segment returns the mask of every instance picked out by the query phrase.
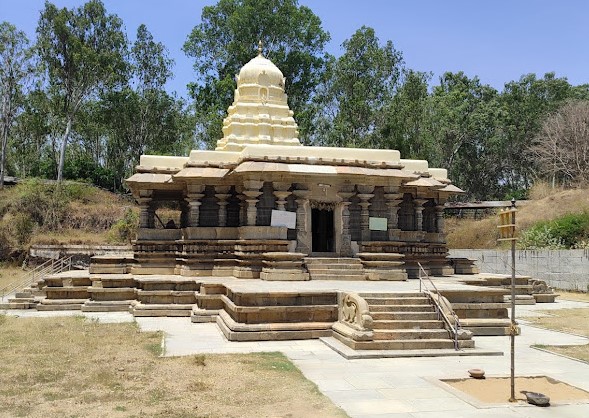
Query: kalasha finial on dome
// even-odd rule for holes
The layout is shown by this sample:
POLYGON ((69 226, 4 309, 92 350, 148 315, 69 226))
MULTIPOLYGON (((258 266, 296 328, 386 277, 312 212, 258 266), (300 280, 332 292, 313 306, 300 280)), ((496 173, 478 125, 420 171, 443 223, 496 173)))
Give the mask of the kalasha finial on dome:
POLYGON ((259 40, 258 45, 258 56, 262 56, 262 42, 263 41, 259 40))

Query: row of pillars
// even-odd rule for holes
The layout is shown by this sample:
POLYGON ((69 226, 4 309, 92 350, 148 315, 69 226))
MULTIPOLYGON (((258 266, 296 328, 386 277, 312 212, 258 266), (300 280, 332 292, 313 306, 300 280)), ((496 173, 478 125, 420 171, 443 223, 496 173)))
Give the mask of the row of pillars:
MULTIPOLYGON (((283 182, 273 182, 273 193, 276 198, 276 209, 285 211, 288 196, 294 194, 297 205, 296 213, 297 225, 297 231, 303 233, 308 231, 306 214, 308 210, 310 190, 296 190, 290 191, 291 184, 283 182)), ((240 204, 240 225, 255 226, 257 217, 257 205, 263 184, 263 181, 245 181, 242 188, 238 190, 238 196, 244 204, 240 204)), ((360 200, 359 204, 361 208, 360 219, 360 225, 362 233, 362 240, 370 240, 370 234, 369 224, 371 200, 374 196, 374 186, 358 185, 358 191, 357 196, 360 200)), ((201 200, 204 196, 204 185, 189 185, 186 200, 188 207, 188 226, 195 227, 199 226, 201 200)), ((394 192, 392 188, 385 188, 385 196, 387 208, 387 227, 390 235, 394 229, 398 229, 398 212, 403 201, 403 194, 394 192)), ((351 203, 350 199, 356 194, 352 185, 348 185, 341 188, 337 195, 341 198, 342 212, 342 235, 345 245, 346 237, 350 237, 349 222, 350 216, 349 207, 351 203)), ((215 186, 215 196, 219 205, 218 220, 218 226, 226 226, 228 198, 230 197, 230 186, 215 186)), ((154 214, 155 210, 151 205, 151 197, 142 197, 137 200, 140 205, 140 228, 154 228, 154 214)), ((423 212, 426 199, 414 199, 415 221, 415 228, 418 232, 423 230, 423 212)), ((436 230, 441 234, 444 230, 443 206, 435 206, 436 214, 436 230)))

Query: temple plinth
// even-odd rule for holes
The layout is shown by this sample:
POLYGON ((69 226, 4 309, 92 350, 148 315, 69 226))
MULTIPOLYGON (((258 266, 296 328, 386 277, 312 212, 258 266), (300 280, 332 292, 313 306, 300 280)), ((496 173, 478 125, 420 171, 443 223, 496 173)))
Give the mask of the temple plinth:
POLYGON ((426 160, 402 160, 399 151, 305 146, 300 144, 296 121, 288 105, 283 74, 271 61, 260 54, 244 65, 239 74, 233 102, 223 123, 223 135, 214 151, 193 150, 188 157, 175 157, 143 155, 134 175, 126 181, 141 208, 141 223, 134 246, 136 263, 132 271, 136 274, 164 273, 191 276, 229 276, 275 280, 308 280, 304 259, 308 257, 336 258, 351 257, 361 259, 370 274, 358 272, 356 279, 400 279, 417 275, 417 262, 433 273, 448 272, 447 249, 441 208, 449 196, 463 191, 451 184, 444 169, 430 168, 426 160), (165 208, 176 208, 180 213, 179 222, 166 222, 158 214, 167 213, 165 208), (382 268, 396 267, 398 273, 386 275, 379 270, 379 261, 382 268))

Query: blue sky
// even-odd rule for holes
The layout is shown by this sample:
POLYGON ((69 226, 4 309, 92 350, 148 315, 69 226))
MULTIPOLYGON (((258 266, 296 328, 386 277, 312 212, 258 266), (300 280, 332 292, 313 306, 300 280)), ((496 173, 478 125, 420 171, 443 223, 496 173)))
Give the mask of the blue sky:
MULTIPOLYGON (((527 73, 543 74, 550 71, 566 77, 573 84, 589 83, 589 0, 490 0, 486 1, 448 0, 409 1, 381 0, 299 0, 300 4, 310 7, 322 20, 324 29, 331 33, 332 40, 328 47, 329 52, 337 56, 341 54, 340 44, 362 25, 373 27, 382 42, 392 40, 396 48, 403 52, 407 66, 419 71, 431 71, 434 75, 434 83, 444 71, 463 71, 470 76, 478 75, 482 82, 501 90, 505 82, 517 79, 527 73)), ((109 12, 117 14, 124 21, 129 38, 133 39, 138 25, 145 23, 156 39, 165 44, 175 61, 174 78, 166 87, 182 96, 186 96, 186 84, 194 78, 191 60, 184 55, 181 48, 191 30, 200 20, 202 6, 215 4, 217 0, 103 0, 109 12)), ((9 21, 25 32, 33 39, 39 12, 43 7, 44 0, 0 0, 0 21, 9 21)), ((53 0, 58 7, 67 7, 83 4, 82 0, 53 0)))

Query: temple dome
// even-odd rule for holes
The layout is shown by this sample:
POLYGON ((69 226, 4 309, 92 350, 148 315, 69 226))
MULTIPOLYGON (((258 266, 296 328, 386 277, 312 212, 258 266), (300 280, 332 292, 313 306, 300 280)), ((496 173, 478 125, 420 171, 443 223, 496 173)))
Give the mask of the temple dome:
POLYGON ((268 86, 276 86, 284 89, 285 79, 282 73, 278 67, 268 59, 259 54, 242 67, 237 78, 237 83, 238 87, 245 84, 254 84, 268 86))
POLYGON ((276 65, 260 53, 241 68, 239 75, 236 76, 237 84, 234 95, 234 102, 228 109, 228 113, 223 122, 223 138, 217 141, 216 150, 225 151, 241 151, 248 145, 259 144, 264 145, 301 146, 298 136, 298 128, 287 102, 287 96, 285 92, 285 78, 276 65))

